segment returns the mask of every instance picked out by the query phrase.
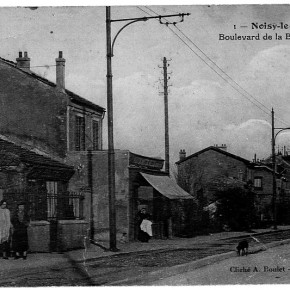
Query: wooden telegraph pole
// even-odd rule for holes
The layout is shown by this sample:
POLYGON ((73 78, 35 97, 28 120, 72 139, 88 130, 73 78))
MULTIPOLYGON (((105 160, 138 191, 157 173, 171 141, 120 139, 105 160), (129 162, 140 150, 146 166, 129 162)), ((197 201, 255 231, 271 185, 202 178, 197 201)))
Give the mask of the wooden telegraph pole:
POLYGON ((169 122, 168 103, 168 83, 167 68, 168 66, 166 57, 164 57, 163 60, 163 66, 164 86, 164 105, 165 125, 165 172, 169 174, 168 175, 170 174, 169 155, 169 122))

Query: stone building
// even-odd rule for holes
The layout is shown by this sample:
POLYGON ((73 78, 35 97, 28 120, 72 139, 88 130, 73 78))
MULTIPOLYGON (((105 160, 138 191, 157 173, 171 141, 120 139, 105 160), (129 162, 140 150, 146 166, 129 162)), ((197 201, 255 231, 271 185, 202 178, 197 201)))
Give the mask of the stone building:
POLYGON ((176 162, 178 170, 178 182, 180 186, 194 196, 203 193, 205 205, 214 201, 214 195, 217 190, 221 190, 230 187, 243 186, 245 181, 246 183, 249 172, 249 166, 251 162, 243 158, 226 151, 226 147, 222 145, 222 149, 216 146, 210 146, 187 157, 184 150, 180 152, 180 160, 176 162))
MULTIPOLYGON (((89 150, 102 150, 102 125, 105 109, 81 97, 65 88, 65 61, 61 51, 56 59, 56 83, 53 83, 31 71, 29 58, 27 52, 20 52, 16 62, 17 63, 0 58, 0 98, 1 102, 0 111, 0 133, 4 139, 17 147, 7 146, 5 150, 6 157, 2 161, 8 156, 13 156, 17 159, 22 158, 21 152, 33 152, 37 154, 39 160, 49 159, 54 164, 58 163, 58 167, 69 168, 74 172, 72 179, 59 171, 55 170, 54 175, 48 168, 48 163, 42 164, 42 173, 32 174, 25 174, 26 166, 18 170, 23 171, 24 180, 18 184, 12 184, 13 190, 4 183, 0 184, 0 194, 11 202, 15 192, 22 191, 22 197, 27 203, 29 210, 33 212, 33 204, 28 200, 27 187, 31 188, 40 202, 37 215, 32 216, 31 229, 31 235, 35 237, 35 242, 31 243, 31 251, 43 251, 61 249, 66 249, 83 246, 84 242, 84 237, 88 235, 90 229, 92 192, 89 180, 83 180, 80 170, 82 166, 88 170, 90 161, 88 157, 85 162, 80 162, 81 156, 88 155, 89 150), (49 235, 50 239, 42 240, 43 235, 49 235), (16 153, 11 148, 21 148, 16 153)), ((29 161, 33 154, 27 154, 24 164, 31 164, 29 170, 35 170, 35 160, 29 161)), ((10 178, 11 174, 6 170, 5 161, 1 166, 1 170, 10 178)), ((8 203, 8 207, 14 206, 8 203)))
MULTIPOLYGON (((215 192, 222 191, 231 188, 250 188, 255 196, 255 204, 258 218, 261 220, 273 220, 272 209, 273 185, 273 171, 268 165, 253 162, 236 155, 229 153, 225 144, 221 146, 211 146, 197 152, 187 157, 184 150, 180 150, 180 160, 176 162, 178 170, 178 183, 182 188, 190 193, 201 205, 201 209, 209 207, 216 202, 215 192)), ((276 172, 277 183, 280 184, 279 190, 288 186, 281 178, 280 174, 276 172)))

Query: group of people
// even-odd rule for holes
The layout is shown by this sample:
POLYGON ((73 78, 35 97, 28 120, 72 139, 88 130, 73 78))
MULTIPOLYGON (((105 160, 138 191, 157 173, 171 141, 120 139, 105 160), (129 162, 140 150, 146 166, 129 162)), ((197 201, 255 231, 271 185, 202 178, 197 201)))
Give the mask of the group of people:
POLYGON ((29 224, 29 219, 27 214, 25 210, 25 203, 19 203, 15 212, 13 216, 11 217, 9 209, 7 208, 7 204, 6 200, 0 200, 0 243, 3 256, 2 255, 3 259, 8 259, 10 255, 11 249, 15 254, 14 259, 18 259, 22 257, 24 260, 27 258, 28 244, 28 239, 27 228, 29 224))

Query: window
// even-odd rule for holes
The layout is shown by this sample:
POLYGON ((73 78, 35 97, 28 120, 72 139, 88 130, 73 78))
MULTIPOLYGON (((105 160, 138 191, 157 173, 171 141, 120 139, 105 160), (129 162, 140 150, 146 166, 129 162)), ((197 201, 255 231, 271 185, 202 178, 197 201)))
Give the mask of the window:
POLYGON ((95 120, 93 120, 92 125, 92 129, 93 137, 92 135, 93 143, 93 150, 98 150, 100 149, 99 142, 99 122, 95 120))
POLYGON ((58 193, 57 186, 57 182, 49 181, 46 182, 46 187, 48 196, 47 201, 48 215, 48 219, 55 218, 57 217, 57 191, 58 193))
POLYGON ((243 171, 241 170, 239 170, 238 175, 238 180, 241 180, 242 182, 243 178, 243 171))
POLYGON ((262 177, 255 177, 254 180, 254 188, 257 189, 262 189, 262 177))
POLYGON ((78 116, 77 114, 75 121, 75 150, 77 151, 81 151, 85 150, 85 118, 82 116, 78 116))

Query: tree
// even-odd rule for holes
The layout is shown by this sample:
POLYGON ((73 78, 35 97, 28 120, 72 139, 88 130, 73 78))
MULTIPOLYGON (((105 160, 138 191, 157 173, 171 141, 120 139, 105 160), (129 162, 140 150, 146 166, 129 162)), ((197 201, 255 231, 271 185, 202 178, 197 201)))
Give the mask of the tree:
POLYGON ((228 226, 232 230, 249 230, 255 221, 256 217, 255 213, 254 198, 254 193, 250 189, 237 187, 235 188, 231 188, 224 190, 216 192, 216 204, 217 208, 216 213, 216 217, 221 226, 228 226))

